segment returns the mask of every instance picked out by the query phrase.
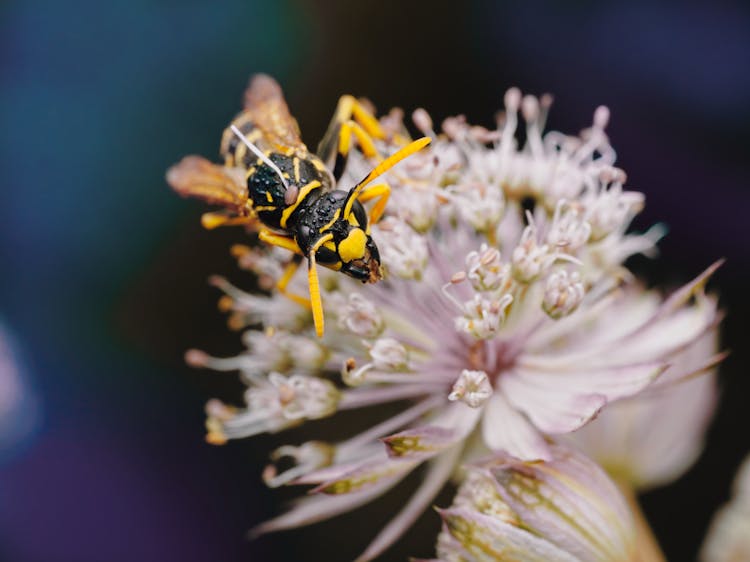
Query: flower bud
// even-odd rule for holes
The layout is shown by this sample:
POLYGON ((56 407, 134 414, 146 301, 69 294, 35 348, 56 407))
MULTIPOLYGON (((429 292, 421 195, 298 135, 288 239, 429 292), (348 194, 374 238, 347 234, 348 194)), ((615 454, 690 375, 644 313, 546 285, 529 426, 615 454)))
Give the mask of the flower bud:
POLYGON ((636 534, 634 520, 625 500, 616 487, 596 464, 581 454, 558 445, 551 445, 553 457, 549 462, 524 462, 508 455, 499 455, 470 468, 451 508, 439 511, 446 525, 437 544, 438 556, 444 559, 556 561, 636 561, 636 534))

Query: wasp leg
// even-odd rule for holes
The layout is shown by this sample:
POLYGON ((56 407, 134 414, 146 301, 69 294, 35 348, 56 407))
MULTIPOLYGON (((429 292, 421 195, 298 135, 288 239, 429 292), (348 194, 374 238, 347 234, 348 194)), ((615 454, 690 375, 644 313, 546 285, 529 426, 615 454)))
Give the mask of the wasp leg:
POLYGON ((206 212, 201 217, 201 224, 205 229, 210 230, 223 226, 229 226, 244 225, 249 226, 258 224, 258 218, 252 215, 248 216, 229 216, 221 212, 206 212))
POLYGON ((308 279, 310 295, 310 302, 316 334, 319 338, 323 336, 324 332, 324 318, 320 293, 319 282, 316 265, 315 254, 313 251, 308 258, 308 279))
POLYGON ((314 324, 317 336, 322 337, 324 333, 324 317, 316 264, 316 252, 324 244, 333 238, 333 234, 330 233, 317 240, 310 250, 308 257, 308 278, 311 306, 314 324))
POLYGON ((373 139, 384 140, 386 135, 375 117, 353 96, 345 95, 340 98, 337 108, 326 132, 318 147, 317 155, 330 165, 331 159, 336 155, 334 166, 334 178, 338 181, 343 173, 347 160, 352 131, 354 133, 367 157, 378 156, 375 149, 373 139))
POLYGON ((287 235, 279 234, 273 232, 267 229, 262 229, 259 233, 259 239, 262 241, 272 245, 281 247, 289 250, 296 254, 304 255, 295 240, 291 237, 287 235))
POLYGON ((360 193, 358 200, 362 203, 375 199, 377 200, 371 209, 368 218, 368 226, 377 223, 385 210, 391 191, 390 186, 386 183, 382 183, 369 186, 360 193))
POLYGON ((267 243, 290 250, 296 254, 287 265, 281 277, 276 284, 276 288, 285 296, 291 300, 307 308, 311 308, 310 300, 300 295, 288 292, 286 288, 297 269, 303 255, 298 245, 291 237, 274 233, 266 229, 260 231, 259 235, 259 239, 267 243))
POLYGON ((334 179, 338 182, 343 174, 348 160, 349 153, 352 143, 352 134, 353 134, 366 157, 382 160, 376 148, 372 137, 359 124, 352 120, 349 120, 342 124, 339 131, 338 144, 338 148, 334 164, 333 171, 334 179))
POLYGON ((295 255, 286 266, 281 277, 276 283, 276 287, 284 296, 306 308, 311 309, 311 303, 310 299, 294 293, 288 292, 286 288, 288 284, 297 270, 302 259, 302 255, 295 255))

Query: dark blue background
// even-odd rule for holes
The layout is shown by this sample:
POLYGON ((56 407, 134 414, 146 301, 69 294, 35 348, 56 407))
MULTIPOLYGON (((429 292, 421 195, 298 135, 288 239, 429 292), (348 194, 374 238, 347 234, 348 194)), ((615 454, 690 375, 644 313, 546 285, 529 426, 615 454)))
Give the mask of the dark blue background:
MULTIPOLYGON (((203 404, 209 396, 237 397, 241 387, 232 377, 188 370, 181 362, 184 349, 195 346, 221 354, 239 350, 238 336, 227 331, 205 279, 213 272, 237 276, 226 250, 240 232, 201 232, 197 220, 202 206, 176 198, 164 184, 163 171, 185 153, 216 154, 220 131, 237 109, 248 75, 266 71, 279 78, 308 143, 315 146, 341 93, 369 96, 379 107, 424 105, 438 118, 463 112, 473 121, 489 124, 507 86, 556 94, 550 126, 572 133, 589 124, 594 107, 603 102, 612 108, 610 134, 632 188, 647 193, 647 207, 637 226, 663 221, 671 228, 658 263, 635 263, 653 282, 675 284, 690 278, 719 256, 729 258, 713 285, 727 310, 724 342, 734 353, 722 368, 723 402, 704 457, 692 472, 672 487, 647 495, 646 507, 670 560, 693 559, 712 511, 727 498, 730 477, 749 446, 747 322, 750 251, 747 228, 750 203, 748 148, 750 117, 750 9, 739 3, 544 1, 482 3, 281 1, 25 1, 0 5, 0 179, 0 320, 13 332, 29 386, 39 405, 33 432, 0 456, 0 558, 14 562, 347 560, 355 556, 404 497, 404 488, 369 509, 302 531, 246 542, 244 531, 275 512, 284 493, 267 492, 258 482, 267 451, 284 438, 264 437, 216 449, 203 444, 203 404)), ((431 513, 384 560, 431 554, 438 518, 431 513)))

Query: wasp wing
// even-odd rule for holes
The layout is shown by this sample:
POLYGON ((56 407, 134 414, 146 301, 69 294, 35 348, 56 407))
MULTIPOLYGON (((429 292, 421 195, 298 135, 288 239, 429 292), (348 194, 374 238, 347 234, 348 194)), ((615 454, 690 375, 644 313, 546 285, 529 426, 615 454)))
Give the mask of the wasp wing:
POLYGON ((178 163, 169 168, 166 175, 166 181, 179 195, 199 198, 209 203, 223 206, 239 215, 247 215, 246 204, 248 200, 247 187, 243 170, 236 168, 228 168, 214 164, 199 156, 187 156, 178 163))
POLYGON ((255 126, 263 132, 265 139, 277 148, 306 148, 301 140, 301 135, 298 124, 290 112, 285 100, 280 86, 273 78, 264 74, 257 74, 252 77, 244 94, 244 111, 255 126))

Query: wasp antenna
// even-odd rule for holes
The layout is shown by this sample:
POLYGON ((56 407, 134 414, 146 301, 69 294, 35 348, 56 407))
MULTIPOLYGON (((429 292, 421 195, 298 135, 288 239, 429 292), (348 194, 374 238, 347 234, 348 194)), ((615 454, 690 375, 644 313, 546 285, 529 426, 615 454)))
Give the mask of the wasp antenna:
POLYGON ((350 213, 354 202, 357 198, 362 190, 373 180, 393 167, 407 157, 417 152, 431 143, 431 138, 427 137, 423 137, 410 143, 393 154, 384 160, 379 164, 364 178, 356 185, 349 192, 343 212, 343 216, 347 217, 350 213))
POLYGON ((279 177, 286 190, 289 189, 289 185, 284 177, 282 172, 275 163, 268 158, 258 147, 248 140, 238 128, 233 123, 230 127, 233 132, 252 152, 275 172, 279 177))

